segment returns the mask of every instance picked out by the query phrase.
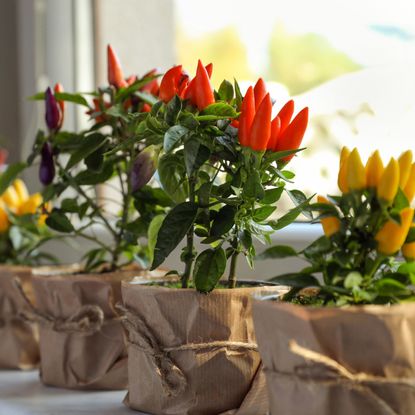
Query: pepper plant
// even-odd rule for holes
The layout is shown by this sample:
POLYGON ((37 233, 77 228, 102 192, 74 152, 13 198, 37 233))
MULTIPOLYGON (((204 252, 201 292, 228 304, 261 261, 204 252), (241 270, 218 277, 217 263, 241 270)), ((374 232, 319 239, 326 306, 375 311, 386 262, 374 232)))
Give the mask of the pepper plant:
POLYGON ((385 168, 378 151, 373 152, 365 167, 356 148, 351 152, 346 148, 342 149, 338 180, 342 194, 338 196, 318 197, 317 203, 310 205, 310 209, 319 215, 315 218, 321 222, 325 235, 313 242, 309 247, 298 253, 288 246, 274 246, 261 255, 267 258, 298 255, 310 264, 300 272, 277 276, 271 280, 294 287, 285 299, 309 303, 342 305, 347 304, 386 304, 415 299, 413 287, 415 280, 415 231, 413 224, 414 210, 409 206, 415 194, 415 165, 412 161, 412 151, 406 151, 396 161, 393 157, 385 168), (304 287, 314 287, 313 295, 304 296, 304 287), (406 262, 399 258, 399 251, 405 256, 406 262))
POLYGON ((237 81, 233 84, 225 80, 215 92, 211 86, 210 77, 213 68, 211 64, 205 67, 199 60, 195 77, 191 80, 180 65, 172 68, 161 79, 159 99, 141 124, 139 136, 148 143, 160 147, 158 174, 162 187, 174 202, 174 207, 165 215, 158 215, 149 226, 149 243, 153 250, 152 269, 160 266, 184 238, 185 244, 181 256, 184 266, 183 272, 173 271, 180 275, 182 288, 193 286, 201 292, 209 292, 219 283, 229 260, 228 287, 236 287, 237 263, 238 257, 243 253, 252 267, 255 254, 253 238, 267 244, 273 232, 289 224, 303 211, 309 199, 299 190, 287 190, 286 185, 295 176, 284 168, 298 150, 307 125, 308 109, 304 109, 291 121, 294 109, 294 101, 289 101, 275 118, 271 120, 272 102, 262 79, 242 97, 237 81), (287 192, 296 204, 294 208, 277 220, 272 217, 283 191, 287 192), (197 239, 202 245, 201 253, 196 247, 197 239))
POLYGON ((145 263, 148 258, 147 246, 139 243, 141 238, 146 236, 148 226, 153 217, 166 209, 172 203, 160 189, 146 187, 157 167, 158 152, 154 145, 145 146, 136 140, 136 128, 156 100, 159 84, 154 70, 141 78, 134 76, 125 79, 119 62, 112 48, 108 45, 108 86, 98 89, 91 94, 65 93, 60 85, 34 97, 45 101, 47 131, 38 131, 32 151, 25 163, 14 164, 7 177, 10 182, 22 169, 35 164, 39 160, 39 179, 45 187, 42 193, 45 202, 52 201, 53 207, 46 219, 47 226, 55 231, 54 238, 80 237, 93 243, 93 248, 84 255, 86 272, 93 269, 113 270, 135 260, 145 263), (62 131, 65 106, 65 101, 84 107, 91 120, 91 128, 78 132, 62 131), (115 189, 115 196, 109 200, 108 192, 102 192, 102 186, 115 189), (118 205, 115 214, 109 211, 108 202, 118 205), (95 232, 104 229, 110 238, 104 238, 95 232), (87 99, 92 94, 92 103, 87 99))

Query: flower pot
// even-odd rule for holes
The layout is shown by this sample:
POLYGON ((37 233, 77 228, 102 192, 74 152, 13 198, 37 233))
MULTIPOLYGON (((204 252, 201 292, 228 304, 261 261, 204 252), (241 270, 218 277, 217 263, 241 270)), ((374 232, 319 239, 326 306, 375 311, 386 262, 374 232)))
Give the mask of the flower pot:
POLYGON ((270 399, 270 411, 272 415, 334 415, 406 415, 415 413, 415 367, 413 334, 415 330, 415 304, 389 306, 369 306, 338 308, 314 308, 267 301, 257 301, 254 305, 254 322, 260 351, 263 359, 270 399))
POLYGON ((159 286, 146 286, 125 282, 121 285, 125 311, 125 325, 129 333, 129 391, 125 401, 130 408, 157 415, 208 415, 227 414, 250 415, 266 415, 268 406, 264 378, 261 367, 261 360, 257 349, 251 313, 251 296, 279 293, 280 288, 275 286, 261 286, 230 289, 216 289, 209 294, 201 294, 192 289, 178 289, 159 286))
POLYGON ((40 332, 41 377, 44 384, 74 389, 97 389, 110 390, 127 389, 127 356, 122 325, 114 306, 121 301, 121 281, 131 280, 143 271, 133 269, 109 273, 95 274, 49 275, 34 275, 33 280, 34 291, 38 307, 34 318, 39 322, 40 332))
POLYGON ((37 366, 39 362, 38 331, 36 325, 29 322, 22 318, 22 313, 27 310, 28 306, 27 301, 32 301, 33 297, 31 281, 32 275, 31 267, 21 266, 15 266, 1 265, 0 271, 0 368, 5 369, 31 369, 37 366))

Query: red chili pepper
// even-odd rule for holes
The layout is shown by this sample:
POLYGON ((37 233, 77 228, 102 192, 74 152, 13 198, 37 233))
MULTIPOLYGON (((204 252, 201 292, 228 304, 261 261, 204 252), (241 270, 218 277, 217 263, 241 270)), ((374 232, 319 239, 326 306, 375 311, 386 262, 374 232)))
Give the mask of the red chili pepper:
MULTIPOLYGON (((303 108, 297 115, 284 131, 283 131, 278 139, 275 151, 294 150, 298 149, 300 146, 305 132, 307 127, 308 121, 308 107, 303 108)), ((290 155, 283 159, 287 162, 291 160, 294 155, 290 155)))
POLYGON ((213 65, 214 64, 210 63, 209 64, 205 66, 206 71, 209 77, 210 78, 211 78, 213 70, 213 65))
POLYGON ((289 100, 282 108, 279 112, 278 115, 281 121, 281 127, 280 132, 282 133, 290 123, 292 116, 294 112, 294 102, 293 100, 289 100))
MULTIPOLYGON (((141 88, 140 90, 151 94, 154 96, 158 96, 159 92, 159 85, 158 80, 159 79, 155 78, 141 88)), ((157 75, 157 69, 153 69, 143 76, 144 80, 145 78, 157 75)))
MULTIPOLYGON (((62 100, 56 99, 58 100, 56 100, 60 109, 60 117, 58 125, 58 129, 60 129, 62 126, 64 119, 65 106, 65 102, 62 100)), ((64 91, 62 84, 58 83, 56 83, 54 87, 54 93, 63 93, 64 91)))
POLYGON ((239 141, 242 146, 249 146, 249 136, 252 124, 255 114, 255 103, 254 94, 252 86, 250 86, 247 91, 241 105, 241 113, 239 117, 239 124, 238 135, 239 141))
POLYGON ((267 149, 273 151, 276 147, 278 140, 278 136, 280 132, 281 125, 281 121, 279 117, 277 116, 272 120, 271 125, 271 133, 270 138, 268 142, 267 149))
POLYGON ((126 82, 128 86, 132 85, 133 83, 137 81, 137 79, 138 79, 136 75, 132 75, 128 77, 125 81, 126 82))
POLYGON ((168 70, 164 75, 161 81, 159 91, 159 97, 162 101, 166 103, 170 101, 176 94, 180 95, 181 90, 187 85, 187 81, 188 77, 183 73, 182 69, 182 65, 178 65, 168 70))
POLYGON ((101 102, 103 101, 97 98, 93 99, 94 108, 85 113, 94 117, 96 123, 100 123, 106 121, 107 118, 106 118, 105 114, 102 113, 104 109, 108 108, 112 105, 106 102, 101 102), (97 113, 101 113, 98 116, 97 113))
POLYGON ((108 80, 109 84, 115 86, 113 87, 119 88, 128 86, 128 83, 125 81, 122 69, 119 61, 114 51, 109 44, 107 47, 107 52, 108 74, 108 80))
POLYGON ((254 119, 252 123, 251 130, 249 136, 249 145, 253 150, 258 151, 262 151, 266 149, 269 140, 271 135, 271 124, 272 104, 269 92, 263 99, 255 115, 254 119))
POLYGON ((259 78, 254 87, 255 105, 255 110, 259 110, 258 109, 263 99, 266 95, 267 91, 265 83, 262 78, 259 78))
POLYGON ((191 102, 201 111, 209 105, 215 102, 212 85, 211 87, 209 76, 207 70, 199 59, 196 75, 194 79, 194 88, 191 92, 192 97, 194 102, 191 102))

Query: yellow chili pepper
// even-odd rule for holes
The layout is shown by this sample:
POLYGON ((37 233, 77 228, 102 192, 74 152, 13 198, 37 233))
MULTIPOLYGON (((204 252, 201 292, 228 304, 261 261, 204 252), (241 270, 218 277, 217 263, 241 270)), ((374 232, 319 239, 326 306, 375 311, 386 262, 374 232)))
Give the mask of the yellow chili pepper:
POLYGON ((376 187, 378 184, 382 175, 384 168, 383 163, 378 150, 376 150, 369 158, 366 165, 366 177, 367 187, 376 187))
POLYGON ((25 202, 20 205, 18 213, 21 215, 28 214, 35 214, 41 205, 43 201, 42 197, 40 193, 36 193, 32 195, 25 201, 25 202))
POLYGON ((0 233, 2 233, 6 232, 9 228, 10 225, 7 212, 6 207, 3 201, 1 199, 0 201, 0 233))
POLYGON ((406 185, 403 190, 409 202, 413 202, 412 201, 415 195, 415 163, 413 163, 411 167, 409 176, 406 185))
POLYGON ((401 219, 401 225, 391 220, 387 221, 385 224, 376 235, 375 239, 378 243, 377 250, 382 254, 387 255, 391 255, 397 252, 403 245, 407 236, 410 226, 411 226, 414 213, 414 209, 410 208, 406 208, 401 211, 400 215, 401 219))
POLYGON ((29 194, 26 186, 24 182, 20 179, 16 179, 13 183, 13 187, 15 190, 19 198, 19 204, 21 204, 25 202, 29 197, 29 194))
POLYGON ((383 173, 379 182, 377 186, 377 194, 378 198, 388 203, 392 203, 395 197, 399 187, 399 174, 400 176, 399 167, 399 163, 393 158, 391 158, 383 173))
POLYGON ((347 165, 347 182, 349 190, 363 190, 366 186, 366 172, 359 153, 355 147, 348 158, 347 165))
POLYGON ((7 208, 12 211, 16 211, 18 209, 20 202, 18 194, 14 188, 15 187, 9 186, 6 190, 2 195, 1 197, 7 208))
MULTIPOLYGON (((407 261, 414 261, 415 259, 415 241, 413 242, 405 243, 402 247, 402 249, 401 250, 403 255, 407 261)), ((415 227, 415 225, 412 225, 410 229, 414 229, 415 227)))
POLYGON ((350 150, 346 147, 343 147, 341 151, 340 157, 340 161, 338 177, 338 186, 342 193, 347 193, 349 189, 348 187, 347 180, 347 171, 348 159, 350 154, 350 150))
POLYGON ((406 185, 410 175, 412 162, 413 158, 412 151, 408 150, 401 154, 401 155, 398 160, 399 164, 400 174, 399 185, 401 189, 404 189, 406 185))
MULTIPOLYGON (((325 217, 320 219, 324 232, 327 237, 329 237, 336 233, 340 230, 340 220, 336 217, 332 216, 334 217, 325 217)), ((318 203, 322 203, 331 204, 328 199, 322 196, 317 196, 317 199, 318 203)))

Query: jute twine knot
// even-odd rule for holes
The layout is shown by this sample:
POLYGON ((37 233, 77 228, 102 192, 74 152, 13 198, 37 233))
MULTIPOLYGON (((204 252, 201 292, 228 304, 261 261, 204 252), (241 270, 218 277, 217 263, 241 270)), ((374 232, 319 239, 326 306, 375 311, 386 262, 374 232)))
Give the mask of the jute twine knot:
POLYGON ((384 385, 415 390, 415 378, 386 378, 372 375, 365 373, 353 373, 339 363, 335 360, 327 356, 299 345, 296 341, 292 340, 289 343, 289 350, 295 355, 302 357, 307 363, 294 367, 294 373, 265 370, 277 377, 297 378, 302 381, 330 386, 342 386, 360 393, 373 403, 377 409, 376 415, 399 415, 389 404, 372 390, 371 387, 384 385))
POLYGON ((28 323, 37 323, 44 327, 58 332, 88 334, 93 334, 101 330, 105 320, 104 311, 97 305, 82 305, 77 312, 67 318, 57 318, 45 315, 35 308, 25 294, 19 279, 15 278, 14 282, 17 289, 20 293, 21 297, 26 307, 18 313, 16 318, 28 323))
POLYGON ((164 392, 169 396, 175 397, 181 394, 185 389, 187 385, 186 377, 182 371, 174 361, 170 355, 171 352, 184 351, 191 351, 212 350, 224 348, 235 350, 241 350, 258 352, 258 348, 256 343, 239 342, 237 341, 217 340, 201 343, 191 343, 170 347, 166 347, 162 346, 152 331, 140 316, 121 305, 117 304, 116 307, 121 313, 121 320, 125 328, 128 332, 128 343, 151 358, 162 384, 164 392))
POLYGON ((121 320, 128 333, 128 340, 130 344, 144 353, 151 358, 162 383, 163 389, 167 396, 175 397, 179 395, 185 390, 187 383, 185 376, 181 370, 172 359, 167 351, 163 350, 155 336, 145 322, 136 314, 119 304, 115 306, 122 314, 121 320))

